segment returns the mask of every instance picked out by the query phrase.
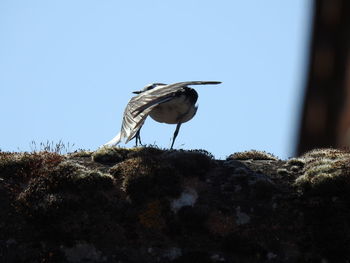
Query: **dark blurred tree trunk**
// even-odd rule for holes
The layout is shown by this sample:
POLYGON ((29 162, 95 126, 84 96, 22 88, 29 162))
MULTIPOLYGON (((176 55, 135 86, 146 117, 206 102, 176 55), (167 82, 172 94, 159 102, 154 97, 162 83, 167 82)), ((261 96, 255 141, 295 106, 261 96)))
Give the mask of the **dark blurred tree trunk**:
POLYGON ((346 0, 314 0, 314 14, 312 38, 310 47, 309 70, 299 133, 299 140, 297 148, 297 155, 314 148, 329 147, 339 147, 350 146, 350 55, 349 48, 350 40, 350 1, 346 0))

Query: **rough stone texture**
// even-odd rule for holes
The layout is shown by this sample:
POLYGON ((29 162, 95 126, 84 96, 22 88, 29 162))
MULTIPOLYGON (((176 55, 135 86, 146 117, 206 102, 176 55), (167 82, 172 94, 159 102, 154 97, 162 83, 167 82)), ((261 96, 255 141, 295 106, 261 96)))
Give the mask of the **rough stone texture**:
POLYGON ((211 154, 202 150, 189 151, 177 150, 170 151, 150 147, 129 149, 119 148, 104 148, 94 152, 83 151, 65 155, 47 152, 23 153, 12 153, 0 152, 0 262, 117 262, 122 263, 147 262, 349 262, 350 251, 350 154, 345 151, 326 149, 314 150, 298 158, 281 160, 271 154, 255 151, 231 154, 226 160, 215 160, 211 154))

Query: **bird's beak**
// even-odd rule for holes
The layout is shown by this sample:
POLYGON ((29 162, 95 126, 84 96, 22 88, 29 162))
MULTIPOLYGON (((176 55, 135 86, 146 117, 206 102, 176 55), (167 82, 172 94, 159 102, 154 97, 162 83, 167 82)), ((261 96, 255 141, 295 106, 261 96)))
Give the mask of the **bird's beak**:
POLYGON ((139 94, 143 91, 135 91, 131 93, 138 94, 139 94))

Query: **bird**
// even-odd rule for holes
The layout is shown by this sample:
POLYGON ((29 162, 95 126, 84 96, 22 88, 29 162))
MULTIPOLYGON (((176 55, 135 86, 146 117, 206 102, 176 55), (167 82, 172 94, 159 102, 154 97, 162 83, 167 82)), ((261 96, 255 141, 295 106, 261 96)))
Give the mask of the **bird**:
POLYGON ((132 97, 126 107, 123 116, 122 126, 120 132, 111 140, 103 145, 101 146, 114 146, 118 144, 124 139, 126 144, 135 137, 137 147, 139 142, 141 146, 140 130, 146 119, 149 115, 154 120, 161 123, 173 124, 177 124, 173 137, 170 149, 172 149, 176 138, 179 132, 182 123, 184 123, 192 119, 196 114, 198 107, 196 104, 198 98, 198 94, 194 88, 187 87, 193 85, 209 85, 220 84, 220 81, 188 81, 170 84, 158 83, 147 84, 142 90, 133 92, 136 96, 132 97))

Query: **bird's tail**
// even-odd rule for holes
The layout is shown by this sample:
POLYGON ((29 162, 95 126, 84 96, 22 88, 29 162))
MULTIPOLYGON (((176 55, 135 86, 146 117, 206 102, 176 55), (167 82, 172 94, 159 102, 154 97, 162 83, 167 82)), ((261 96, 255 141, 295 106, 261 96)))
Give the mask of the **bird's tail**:
POLYGON ((122 138, 121 139, 122 135, 121 137, 121 132, 119 132, 113 139, 101 146, 114 146, 120 143, 122 138))

